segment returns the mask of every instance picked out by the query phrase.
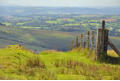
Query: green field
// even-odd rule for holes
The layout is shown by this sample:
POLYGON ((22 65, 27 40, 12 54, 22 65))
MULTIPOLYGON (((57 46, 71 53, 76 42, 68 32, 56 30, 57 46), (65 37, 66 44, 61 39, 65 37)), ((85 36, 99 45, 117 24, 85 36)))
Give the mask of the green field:
POLYGON ((120 67, 119 63, 114 65, 114 64, 103 62, 95 61, 94 58, 94 51, 86 50, 88 49, 83 50, 79 48, 74 49, 70 51, 64 52, 53 50, 44 51, 39 54, 36 54, 29 50, 21 46, 17 45, 11 45, 4 48, 0 49, 0 79, 5 80, 45 80, 119 80, 120 78, 120 67))

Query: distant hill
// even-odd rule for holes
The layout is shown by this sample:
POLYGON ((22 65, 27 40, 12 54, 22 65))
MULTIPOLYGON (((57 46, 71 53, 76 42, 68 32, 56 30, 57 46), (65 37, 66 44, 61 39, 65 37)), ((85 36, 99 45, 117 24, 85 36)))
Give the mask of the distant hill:
POLYGON ((98 8, 100 9, 96 8, 88 8, 74 7, 19 7, 21 6, 17 7, 5 6, 1 6, 0 9, 1 13, 0 11, 0 14, 7 15, 24 15, 39 14, 106 14, 106 15, 110 14, 108 15, 113 14, 120 14, 120 8, 98 8))

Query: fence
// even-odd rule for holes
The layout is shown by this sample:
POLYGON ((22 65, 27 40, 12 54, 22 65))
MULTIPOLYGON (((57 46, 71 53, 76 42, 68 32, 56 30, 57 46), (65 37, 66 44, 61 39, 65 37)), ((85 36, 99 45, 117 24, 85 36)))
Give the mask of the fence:
MULTIPOLYGON (((78 47, 84 48, 91 49, 96 51, 96 59, 98 59, 102 56, 107 56, 108 44, 120 57, 120 50, 116 48, 116 47, 111 41, 109 38, 109 30, 105 28, 105 20, 103 20, 102 23, 102 28, 100 28, 97 30, 96 41, 96 47, 95 44, 95 31, 94 30, 90 31, 86 31, 88 32, 84 35, 85 34, 80 34, 80 38, 79 36, 76 36, 76 41, 75 39, 76 44, 75 42, 75 47, 79 48, 78 47), (86 37, 86 41, 85 39, 86 37), (79 41, 80 39, 80 43, 79 41)), ((72 40, 72 48, 74 48, 74 46, 73 43, 74 43, 72 40)))

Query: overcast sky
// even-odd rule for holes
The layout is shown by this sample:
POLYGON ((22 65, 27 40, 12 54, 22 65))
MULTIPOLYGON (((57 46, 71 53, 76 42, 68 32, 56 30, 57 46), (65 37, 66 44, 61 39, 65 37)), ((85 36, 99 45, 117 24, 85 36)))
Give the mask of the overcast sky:
POLYGON ((5 5, 20 6, 42 6, 57 7, 120 7, 120 0, 0 0, 0 4, 5 5))

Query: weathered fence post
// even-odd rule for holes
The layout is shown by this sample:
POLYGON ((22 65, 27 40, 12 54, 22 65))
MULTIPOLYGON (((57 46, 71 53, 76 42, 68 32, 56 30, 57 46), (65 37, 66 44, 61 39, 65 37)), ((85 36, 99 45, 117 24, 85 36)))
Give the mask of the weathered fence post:
POLYGON ((76 36, 76 47, 79 47, 78 36, 76 36))
POLYGON ((90 31, 88 31, 87 34, 87 45, 86 46, 88 50, 90 46, 90 45, 89 41, 90 43, 90 31))
POLYGON ((103 19, 102 24, 102 29, 98 29, 97 33, 96 46, 96 59, 98 59, 102 57, 105 57, 107 55, 108 41, 108 36, 109 30, 105 29, 105 21, 103 19))
POLYGON ((74 41, 72 39, 72 50, 74 47, 74 41))
POLYGON ((94 43, 95 45, 94 41, 95 37, 94 30, 92 30, 92 32, 91 36, 92 34, 91 39, 91 49, 94 49, 94 43))
POLYGON ((82 49, 83 45, 83 34, 80 34, 80 46, 82 49))
POLYGON ((86 48, 86 42, 84 40, 83 44, 83 48, 86 48))

